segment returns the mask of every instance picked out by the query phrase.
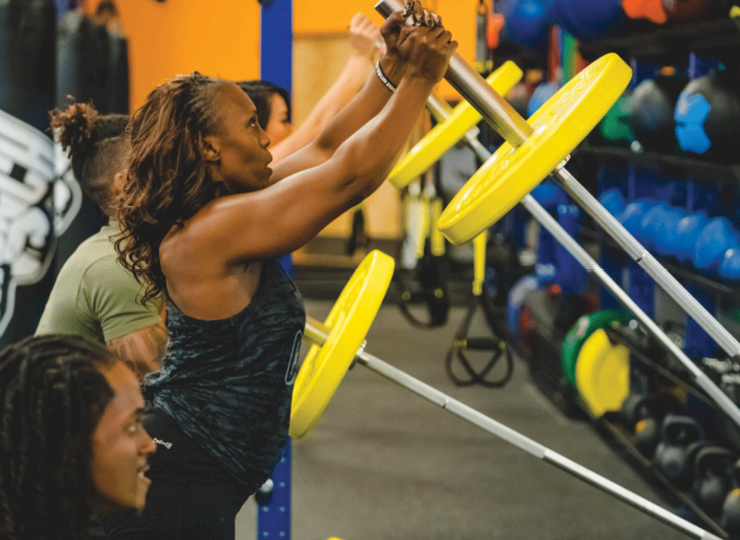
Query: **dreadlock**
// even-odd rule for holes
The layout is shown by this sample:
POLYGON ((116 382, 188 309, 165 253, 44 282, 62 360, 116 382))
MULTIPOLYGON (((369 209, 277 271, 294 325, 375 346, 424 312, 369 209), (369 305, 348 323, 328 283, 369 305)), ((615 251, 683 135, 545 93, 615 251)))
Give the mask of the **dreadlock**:
POLYGON ((56 135, 64 150, 68 152, 72 162, 72 167, 75 177, 87 195, 105 212, 113 201, 112 181, 114 172, 125 170, 126 160, 129 148, 129 140, 126 130, 129 120, 128 116, 114 114, 100 115, 91 103, 73 103, 63 111, 57 109, 50 113, 52 129, 57 129, 56 135))
POLYGON ((215 94, 225 81, 195 73, 177 76, 160 85, 150 93, 145 104, 132 115, 130 127, 132 149, 127 181, 120 196, 119 219, 122 231, 115 243, 121 264, 132 272, 138 281, 147 287, 141 302, 146 302, 164 290, 164 281, 159 258, 159 248, 165 236, 174 225, 181 225, 207 204, 224 193, 223 185, 212 181, 202 154, 204 143, 204 137, 221 129, 222 120, 213 104, 215 94))
POLYGON ((0 398, 2 405, 0 422, 0 537, 9 540, 87 540, 90 511, 88 502, 92 489, 89 466, 91 459, 91 439, 95 428, 114 393, 103 372, 118 360, 106 349, 77 336, 65 335, 49 335, 27 338, 4 349, 0 354, 0 398))

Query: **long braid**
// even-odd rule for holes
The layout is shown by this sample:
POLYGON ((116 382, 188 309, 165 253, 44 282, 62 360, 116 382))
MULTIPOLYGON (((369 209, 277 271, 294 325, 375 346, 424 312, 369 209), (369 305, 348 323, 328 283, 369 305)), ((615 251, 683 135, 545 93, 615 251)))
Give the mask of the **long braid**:
POLYGON ((220 120, 213 106, 213 97, 224 81, 195 73, 177 76, 162 84, 150 93, 145 104, 137 110, 131 118, 130 131, 132 148, 127 180, 120 196, 118 216, 122 231, 115 243, 120 263, 132 272, 138 281, 147 286, 142 299, 145 302, 165 290, 159 257, 159 248, 163 239, 173 226, 180 225, 217 197, 226 194, 222 184, 212 181, 202 154, 205 136, 218 131, 220 120))
POLYGON ((106 349, 75 336, 50 336, 28 338, 0 352, 0 401, 3 405, 0 426, 0 537, 12 540, 74 540, 87 538, 89 513, 91 441, 92 434, 113 393, 102 371, 117 361, 106 349))

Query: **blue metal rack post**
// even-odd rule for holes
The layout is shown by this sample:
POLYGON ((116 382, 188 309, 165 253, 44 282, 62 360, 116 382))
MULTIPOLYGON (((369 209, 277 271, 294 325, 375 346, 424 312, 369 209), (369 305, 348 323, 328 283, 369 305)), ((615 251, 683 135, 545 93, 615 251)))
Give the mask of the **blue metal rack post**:
MULTIPOLYGON (((264 0, 261 11, 261 51, 260 55, 261 79, 271 82, 291 92, 292 88, 293 24, 293 0, 264 0)), ((289 438, 280 461, 272 475, 273 487, 267 504, 258 506, 257 527, 258 539, 274 538, 290 539, 291 511, 291 442, 289 438)), ((279 260, 288 275, 292 275, 292 261, 290 253, 279 260)))

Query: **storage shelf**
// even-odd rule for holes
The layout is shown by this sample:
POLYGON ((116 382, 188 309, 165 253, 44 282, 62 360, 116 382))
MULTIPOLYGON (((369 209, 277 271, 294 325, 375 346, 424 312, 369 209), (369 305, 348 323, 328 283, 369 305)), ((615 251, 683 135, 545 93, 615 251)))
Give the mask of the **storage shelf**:
POLYGON ((619 422, 606 415, 595 421, 598 427, 605 431, 628 452, 631 464, 641 472, 649 476, 672 505, 677 507, 682 505, 687 508, 696 516, 699 526, 708 530, 721 538, 728 539, 728 535, 715 520, 700 508, 692 495, 675 488, 667 478, 647 459, 639 452, 632 442, 632 437, 622 426, 619 422))
POLYGON ((664 154, 656 152, 637 152, 624 148, 601 146, 592 146, 584 143, 574 152, 574 156, 579 156, 590 159, 617 159, 622 160, 632 165, 650 168, 670 176, 684 177, 706 183, 726 182, 740 184, 740 164, 725 165, 683 156, 664 154))
MULTIPOLYGON (((594 422, 625 449, 629 455, 632 464, 651 478, 672 501, 674 505, 683 505, 691 511, 701 523, 701 525, 720 537, 725 538, 729 536, 718 523, 718 516, 712 517, 699 506, 693 494, 675 487, 667 477, 654 465, 652 461, 640 453, 633 442, 634 438, 618 413, 609 413, 600 418, 592 418, 594 422)), ((650 343, 660 354, 647 354, 642 344, 630 338, 629 332, 622 328, 606 328, 607 333, 611 339, 624 345, 629 349, 631 360, 640 364, 654 373, 666 383, 677 387, 715 409, 719 415, 723 415, 703 391, 686 380, 690 378, 686 369, 673 366, 668 356, 650 337, 650 343), (683 377, 678 375, 682 372, 683 377)), ((723 434, 719 428, 718 435, 727 445, 732 446, 729 441, 734 434, 723 434)), ((587 407, 581 404, 587 414, 587 407)))
POLYGON ((734 19, 727 18, 683 26, 661 27, 647 33, 632 34, 615 38, 579 44, 579 50, 584 59, 591 61, 609 52, 615 52, 627 60, 633 57, 660 57, 665 61, 674 58, 685 60, 686 55, 691 52, 699 52, 703 55, 712 54, 730 54, 740 46, 740 32, 738 22, 734 19))
MULTIPOLYGON (((711 291, 724 297, 736 297, 740 295, 740 281, 731 281, 709 276, 672 258, 663 257, 655 256, 667 270, 680 282, 685 285, 689 283, 696 285, 706 290, 711 291)), ((628 262, 632 260, 624 251, 606 232, 585 227, 580 227, 579 236, 584 240, 597 243, 615 253, 622 254, 628 262)))

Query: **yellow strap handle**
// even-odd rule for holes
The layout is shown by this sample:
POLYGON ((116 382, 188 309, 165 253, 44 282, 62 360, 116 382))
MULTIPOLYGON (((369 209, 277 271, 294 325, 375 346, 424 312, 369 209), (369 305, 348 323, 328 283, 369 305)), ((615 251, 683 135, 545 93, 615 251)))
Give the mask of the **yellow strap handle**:
POLYGON ((430 236, 430 246, 432 255, 436 257, 440 257, 444 255, 446 250, 445 239, 437 227, 437 223, 443 210, 443 204, 442 199, 438 197, 433 197, 430 202, 430 227, 431 231, 430 236))
POLYGON ((481 296, 483 284, 485 277, 486 255, 486 248, 488 236, 488 230, 486 229, 473 239, 474 255, 474 267, 473 294, 476 296, 481 296))

